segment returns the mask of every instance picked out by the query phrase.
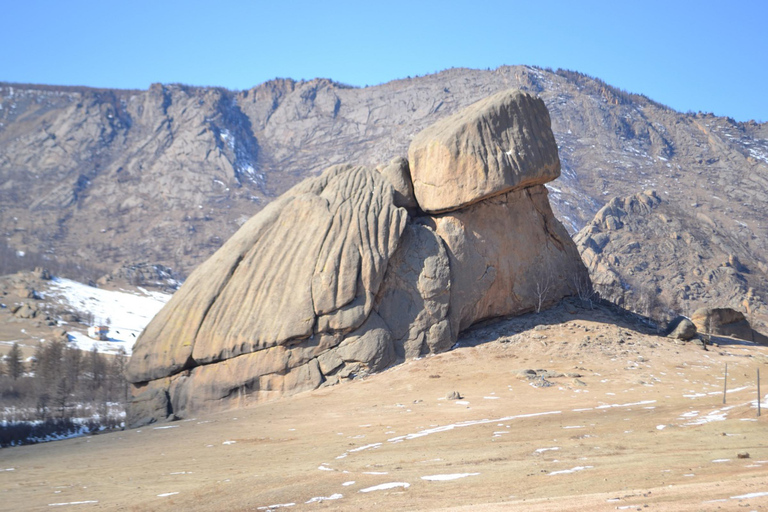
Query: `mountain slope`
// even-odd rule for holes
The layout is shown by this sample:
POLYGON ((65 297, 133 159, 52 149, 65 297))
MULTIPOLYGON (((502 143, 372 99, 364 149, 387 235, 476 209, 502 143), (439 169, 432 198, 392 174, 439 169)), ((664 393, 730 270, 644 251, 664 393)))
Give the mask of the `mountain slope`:
POLYGON ((608 200, 653 187, 665 200, 684 208, 696 208, 698 217, 729 233, 750 257, 750 265, 766 264, 768 193, 768 126, 701 114, 681 114, 639 95, 629 94, 580 73, 515 66, 488 70, 455 69, 366 88, 352 88, 323 79, 301 82, 279 78, 245 91, 155 84, 147 92, 0 84, 0 229, 9 245, 17 249, 49 254, 59 259, 88 262, 109 269, 123 262, 147 261, 169 265, 186 273, 206 258, 254 212, 296 182, 342 160, 374 165, 404 154, 413 135, 436 120, 503 88, 519 88, 539 94, 549 108, 563 166, 562 177, 549 188, 555 212, 572 233, 583 227, 608 200))

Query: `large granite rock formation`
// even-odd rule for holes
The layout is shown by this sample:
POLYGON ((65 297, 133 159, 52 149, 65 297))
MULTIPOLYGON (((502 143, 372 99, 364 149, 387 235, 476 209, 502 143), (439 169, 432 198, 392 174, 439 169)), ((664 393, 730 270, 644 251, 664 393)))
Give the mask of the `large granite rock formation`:
POLYGON ((139 337, 127 372, 134 394, 127 422, 131 425, 233 406, 307 390, 385 368, 401 360, 450 349, 461 331, 480 320, 531 311, 575 292, 574 283, 587 278, 587 272, 570 237, 553 215, 542 183, 558 176, 559 162, 544 103, 518 91, 498 94, 418 135, 410 151, 421 174, 436 177, 443 191, 437 194, 422 180, 414 187, 410 176, 414 160, 396 159, 377 169, 348 165, 333 165, 318 177, 301 182, 246 223, 231 239, 193 274, 139 337), (421 155, 422 148, 454 148, 443 156, 421 155), (449 212, 430 216, 422 212, 438 198, 433 209, 449 212))

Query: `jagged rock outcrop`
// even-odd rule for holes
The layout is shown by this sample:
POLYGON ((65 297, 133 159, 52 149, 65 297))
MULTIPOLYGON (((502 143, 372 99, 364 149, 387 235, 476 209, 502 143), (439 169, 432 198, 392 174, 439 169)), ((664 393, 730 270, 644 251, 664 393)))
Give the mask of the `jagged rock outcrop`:
POLYGON ((641 313, 663 320, 684 314, 690 317, 697 308, 729 308, 744 311, 756 318, 764 317, 768 309, 762 295, 757 291, 768 287, 768 275, 761 265, 747 266, 741 262, 749 257, 749 247, 735 234, 699 211, 697 207, 667 200, 666 195, 651 190, 623 198, 612 198, 574 238, 597 291, 605 298, 641 313))
MULTIPOLYGON (((467 205, 457 197, 446 214, 423 214, 424 195, 418 187, 412 189, 409 161, 397 159, 377 169, 348 165, 331 166, 321 176, 302 181, 251 219, 207 261, 200 266, 149 325, 138 340, 126 374, 134 386, 135 406, 129 407, 129 425, 145 422, 156 411, 156 420, 242 404, 308 390, 358 375, 382 370, 400 360, 450 349, 460 332, 480 320, 531 311, 575 292, 573 283, 588 276, 575 247, 562 225, 553 216, 544 187, 524 179, 507 183, 503 192, 493 191, 467 205)), ((509 161, 526 161, 532 174, 544 175, 559 166, 556 151, 548 156, 541 173, 523 155, 540 135, 548 145, 552 138, 543 104, 526 93, 501 93, 469 109, 476 114, 457 116, 439 131, 418 135, 416 144, 432 145, 431 135, 453 148, 474 125, 493 126, 508 139, 505 151, 520 152, 509 161), (539 121, 535 131, 517 129, 535 116, 539 121)), ((447 182, 466 183, 476 178, 460 174, 474 172, 447 161, 433 161, 430 172, 456 178, 447 182)), ((481 139, 482 144, 495 145, 495 140, 481 139)), ((472 151, 492 151, 477 145, 472 151)))

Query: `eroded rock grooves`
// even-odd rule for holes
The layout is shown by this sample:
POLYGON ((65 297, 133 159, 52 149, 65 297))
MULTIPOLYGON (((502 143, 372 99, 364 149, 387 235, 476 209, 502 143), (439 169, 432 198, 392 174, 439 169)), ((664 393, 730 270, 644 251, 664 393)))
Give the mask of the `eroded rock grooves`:
POLYGON ((132 426, 296 393, 385 368, 406 358, 447 350, 454 344, 460 331, 481 320, 526 312, 574 293, 574 283, 585 279, 587 274, 573 242, 552 213, 543 183, 559 176, 559 160, 546 109, 540 100, 520 91, 505 91, 477 103, 417 135, 410 151, 418 165, 401 157, 375 169, 349 165, 333 165, 319 176, 301 182, 255 216, 193 274, 138 339, 127 373, 135 391, 127 422, 132 426), (446 186, 424 192, 415 176, 430 176, 446 186), (447 157, 440 151, 422 154, 422 148, 459 148, 447 157), (447 213, 426 214, 429 209, 447 213))

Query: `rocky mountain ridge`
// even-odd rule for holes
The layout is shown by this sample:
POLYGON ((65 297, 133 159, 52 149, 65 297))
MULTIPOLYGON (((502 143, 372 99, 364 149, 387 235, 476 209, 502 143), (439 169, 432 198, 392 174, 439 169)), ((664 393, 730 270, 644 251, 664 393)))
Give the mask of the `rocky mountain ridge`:
POLYGON ((0 84, 0 200, 0 226, 8 244, 20 250, 46 252, 60 258, 98 261, 105 265, 143 261, 165 264, 187 272, 210 254, 254 212, 304 177, 315 175, 347 154, 347 161, 374 166, 405 154, 411 137, 429 124, 501 89, 518 88, 540 95, 549 109, 563 164, 561 183, 551 188, 554 210, 572 233, 583 227, 610 198, 653 188, 677 201, 686 201, 706 216, 736 232, 755 249, 764 248, 768 225, 752 212, 765 210, 768 164, 768 128, 765 124, 743 123, 704 114, 680 114, 639 95, 628 94, 589 77, 573 72, 514 66, 488 71, 460 69, 364 88, 352 88, 323 79, 301 82, 285 79, 270 81, 246 91, 154 84, 147 92, 0 84), (719 191, 710 201, 712 187, 719 191))

